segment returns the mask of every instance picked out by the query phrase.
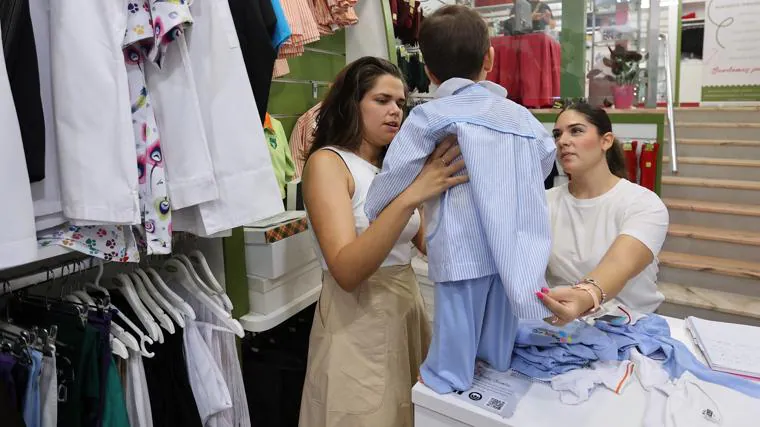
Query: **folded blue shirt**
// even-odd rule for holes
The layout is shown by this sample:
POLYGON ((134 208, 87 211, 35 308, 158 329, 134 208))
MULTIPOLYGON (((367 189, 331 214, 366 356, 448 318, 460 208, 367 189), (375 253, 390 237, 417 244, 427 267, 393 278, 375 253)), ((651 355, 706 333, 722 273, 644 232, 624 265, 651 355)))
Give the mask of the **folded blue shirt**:
POLYGON ((597 360, 627 360, 630 356, 630 350, 635 347, 641 354, 661 362, 671 378, 679 378, 684 372, 688 371, 701 380, 728 387, 755 398, 760 398, 760 384, 730 374, 714 371, 699 361, 693 353, 681 342, 671 337, 669 326, 665 319, 657 315, 650 315, 641 319, 634 325, 615 325, 601 321, 596 321, 594 327, 578 320, 562 328, 553 327, 541 321, 521 321, 518 330, 516 342, 513 352, 512 369, 522 374, 538 380, 548 380, 557 375, 579 368, 584 367, 597 360))

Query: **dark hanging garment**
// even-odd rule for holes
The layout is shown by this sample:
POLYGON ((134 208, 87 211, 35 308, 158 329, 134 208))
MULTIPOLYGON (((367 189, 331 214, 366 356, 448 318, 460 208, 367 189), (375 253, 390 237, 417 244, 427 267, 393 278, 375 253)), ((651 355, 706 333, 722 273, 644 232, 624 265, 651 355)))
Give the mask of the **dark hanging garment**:
POLYGON ((228 0, 245 63, 249 79, 254 95, 262 124, 264 123, 268 102, 270 88, 277 51, 271 42, 276 28, 277 20, 271 0, 228 0))
POLYGON ((45 176, 45 126, 40 92, 39 73, 33 29, 29 8, 28 0, 0 0, 0 25, 2 29, 2 37, 4 54, 8 76, 20 127, 30 182, 35 182, 43 180, 45 176))

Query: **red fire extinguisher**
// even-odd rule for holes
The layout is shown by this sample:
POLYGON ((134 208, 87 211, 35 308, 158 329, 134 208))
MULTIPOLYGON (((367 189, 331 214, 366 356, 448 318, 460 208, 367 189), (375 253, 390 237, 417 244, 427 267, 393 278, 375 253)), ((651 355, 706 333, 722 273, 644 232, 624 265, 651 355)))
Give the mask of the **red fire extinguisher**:
POLYGON ((637 148, 638 142, 635 140, 627 142, 623 144, 624 157, 627 173, 627 177, 629 181, 633 183, 637 183, 638 164, 637 157, 637 148))
POLYGON ((652 143, 647 143, 643 146, 640 158, 640 168, 641 172, 640 185, 653 191, 655 190, 655 186, 657 169, 657 162, 659 147, 659 143, 656 142, 652 143))

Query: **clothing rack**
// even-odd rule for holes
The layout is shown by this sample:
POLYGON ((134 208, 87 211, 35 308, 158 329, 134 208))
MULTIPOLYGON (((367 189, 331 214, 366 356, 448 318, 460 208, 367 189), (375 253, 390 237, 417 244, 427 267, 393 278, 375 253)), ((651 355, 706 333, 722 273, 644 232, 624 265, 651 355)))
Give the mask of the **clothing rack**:
POLYGON ((310 84, 312 87, 312 97, 316 100, 318 97, 318 90, 319 86, 329 87, 332 83, 327 81, 313 80, 301 80, 282 78, 272 79, 272 82, 291 84, 310 84))
POLYGON ((87 257, 71 261, 51 267, 44 267, 33 272, 12 278, 5 278, 1 279, 0 295, 2 295, 22 289, 26 287, 50 281, 86 271, 99 266, 97 261, 104 262, 94 257, 87 257))
POLYGON ((304 46, 304 51, 329 55, 343 57, 347 56, 346 55, 345 53, 337 52, 323 49, 308 47, 307 45, 305 48, 304 46))

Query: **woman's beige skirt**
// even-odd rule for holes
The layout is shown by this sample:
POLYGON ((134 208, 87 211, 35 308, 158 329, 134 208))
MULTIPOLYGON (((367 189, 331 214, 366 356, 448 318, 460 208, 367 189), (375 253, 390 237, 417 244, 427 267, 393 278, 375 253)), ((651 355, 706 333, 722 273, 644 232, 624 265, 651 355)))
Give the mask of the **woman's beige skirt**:
POLYGON ((301 403, 299 427, 413 427, 411 392, 431 340, 431 331, 416 277, 412 267, 408 266, 383 267, 352 292, 345 292, 326 271, 311 332, 307 371, 301 403))

